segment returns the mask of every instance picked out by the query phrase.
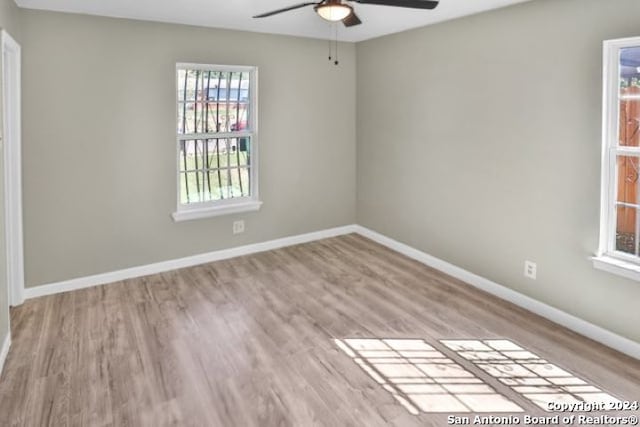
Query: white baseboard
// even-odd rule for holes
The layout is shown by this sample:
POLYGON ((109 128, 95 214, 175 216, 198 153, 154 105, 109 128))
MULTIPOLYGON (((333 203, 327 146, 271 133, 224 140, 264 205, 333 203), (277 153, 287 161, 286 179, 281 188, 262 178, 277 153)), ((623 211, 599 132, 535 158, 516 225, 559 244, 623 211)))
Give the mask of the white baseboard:
POLYGON ((357 225, 355 231, 359 234, 435 269, 443 272, 468 284, 550 320, 575 332, 630 356, 640 360, 640 344, 546 304, 461 268, 383 235, 367 228, 357 225))
POLYGON ((6 337, 5 337, 4 341, 0 350, 0 374, 1 376, 3 370, 6 359, 8 355, 11 344, 11 334, 12 333, 8 332, 6 337))
POLYGON ((206 253, 183 258, 165 261, 121 270, 32 287, 24 289, 24 297, 28 299, 101 285, 120 281, 164 272, 231 258, 304 243, 345 234, 354 233, 357 228, 354 224, 345 226, 277 239, 269 241, 206 253))
POLYGON ((640 344, 515 291, 402 243, 367 228, 357 225, 349 225, 340 227, 253 244, 172 260, 95 275, 25 289, 25 298, 28 299, 95 286, 202 264, 313 241, 355 232, 374 241, 491 294, 550 320, 571 330, 635 358, 640 360, 640 344))

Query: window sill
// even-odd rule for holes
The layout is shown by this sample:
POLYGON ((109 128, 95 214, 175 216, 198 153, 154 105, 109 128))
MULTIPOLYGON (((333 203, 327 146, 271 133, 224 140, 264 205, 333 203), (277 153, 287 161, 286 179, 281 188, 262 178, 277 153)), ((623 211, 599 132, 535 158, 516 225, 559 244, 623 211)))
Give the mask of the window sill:
POLYGON ((172 215, 174 221, 177 222, 200 219, 225 215, 247 212, 258 211, 262 205, 262 201, 252 201, 248 202, 245 202, 220 206, 186 210, 175 212, 172 215))
POLYGON ((601 256, 592 257, 592 261, 595 268, 615 274, 633 280, 640 281, 640 265, 608 256, 605 255, 601 256))

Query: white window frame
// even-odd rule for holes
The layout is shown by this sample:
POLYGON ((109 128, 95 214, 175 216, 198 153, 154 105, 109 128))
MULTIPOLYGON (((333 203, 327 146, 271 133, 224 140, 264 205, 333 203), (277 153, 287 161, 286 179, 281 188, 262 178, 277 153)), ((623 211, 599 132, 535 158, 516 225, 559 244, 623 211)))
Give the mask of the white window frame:
POLYGON ((595 267, 624 277, 640 281, 640 256, 632 255, 616 250, 616 225, 617 171, 617 155, 623 155, 640 157, 640 147, 633 147, 619 146, 620 58, 621 49, 632 47, 640 47, 640 37, 628 38, 604 41, 603 54, 603 117, 602 140, 601 191, 600 237, 598 252, 592 259, 595 267))
POLYGON ((242 66, 187 63, 177 63, 175 71, 175 93, 176 98, 174 102, 176 110, 174 117, 178 117, 178 70, 187 70, 217 71, 226 72, 248 72, 250 77, 249 96, 251 102, 248 122, 250 126, 248 130, 226 133, 219 132, 217 133, 182 135, 176 134, 176 175, 177 179, 176 192, 176 211, 171 215, 176 222, 259 210, 263 202, 259 201, 258 169, 259 161, 258 152, 259 148, 258 139, 258 68, 254 66, 242 66), (250 147, 251 165, 249 169, 251 194, 246 197, 242 197, 188 204, 182 204, 180 198, 180 144, 183 139, 203 139, 208 137, 221 138, 250 137, 250 147))

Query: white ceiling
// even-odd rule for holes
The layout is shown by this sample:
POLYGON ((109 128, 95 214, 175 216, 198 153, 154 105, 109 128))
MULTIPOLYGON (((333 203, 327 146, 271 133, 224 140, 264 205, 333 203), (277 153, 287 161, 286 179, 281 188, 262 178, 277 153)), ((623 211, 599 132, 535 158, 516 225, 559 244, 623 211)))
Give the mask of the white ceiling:
MULTIPOLYGON (((309 0, 15 0, 19 6, 27 8, 136 19, 251 31, 256 32, 282 34, 325 39, 332 37, 332 26, 315 14, 312 6, 261 19, 252 19, 253 15, 304 2, 309 0)), ((351 3, 364 24, 349 28, 339 26, 339 40, 355 42, 497 8, 529 0, 441 0, 440 4, 435 10, 422 10, 351 3)))

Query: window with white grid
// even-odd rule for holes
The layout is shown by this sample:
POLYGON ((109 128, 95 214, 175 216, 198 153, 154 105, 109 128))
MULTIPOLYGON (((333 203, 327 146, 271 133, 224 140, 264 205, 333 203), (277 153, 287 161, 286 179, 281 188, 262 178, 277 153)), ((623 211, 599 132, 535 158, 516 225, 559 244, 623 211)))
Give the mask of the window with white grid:
POLYGON ((173 215, 176 220, 191 219, 259 209, 257 174, 257 73, 256 67, 189 64, 176 64, 177 98, 176 130, 177 138, 177 212, 173 215))
POLYGON ((603 133, 601 203, 600 242, 598 253, 594 260, 594 265, 598 268, 630 278, 640 280, 640 94, 640 38, 609 40, 604 42, 604 58, 603 133))

